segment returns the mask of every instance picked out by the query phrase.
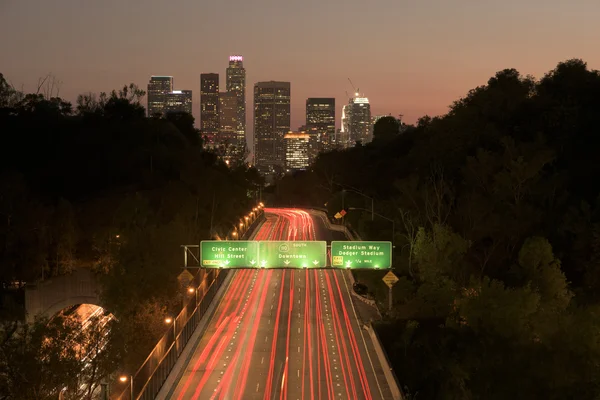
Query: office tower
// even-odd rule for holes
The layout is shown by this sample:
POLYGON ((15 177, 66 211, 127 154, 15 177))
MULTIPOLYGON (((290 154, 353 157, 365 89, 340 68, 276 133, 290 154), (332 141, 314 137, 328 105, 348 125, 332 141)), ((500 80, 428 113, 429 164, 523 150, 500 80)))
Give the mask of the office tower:
POLYGON ((201 75, 200 98, 200 107, 201 129, 202 135, 208 139, 208 144, 210 145, 215 143, 220 128, 219 117, 219 75, 215 73, 205 73, 201 75))
POLYGON ((309 155, 310 135, 304 132, 289 132, 284 136, 285 148, 285 167, 287 171, 304 170, 309 167, 309 155))
POLYGON ((239 135, 245 138, 246 126, 246 71, 243 65, 243 57, 240 55, 229 56, 229 66, 226 71, 226 91, 235 93, 237 97, 237 131, 239 135))
POLYGON ((244 135, 239 133, 237 121, 238 111, 238 98, 235 92, 221 92, 219 95, 219 108, 220 128, 218 138, 218 143, 221 156, 229 166, 236 166, 244 164, 246 153, 246 140, 244 135))
POLYGON ((350 142, 350 135, 349 128, 351 110, 349 105, 345 105, 342 107, 341 124, 341 128, 340 133, 338 136, 338 142, 339 146, 343 149, 351 147, 350 142))
POLYGON ((164 107, 166 99, 166 95, 173 90, 173 76, 152 76, 147 87, 147 115, 150 117, 156 115, 162 116, 164 113, 164 107))
POLYGON ((165 98, 164 113, 167 114, 171 112, 184 112, 192 114, 192 90, 175 90, 166 94, 165 98))
POLYGON ((254 141, 255 165, 261 173, 279 172, 285 165, 284 135, 290 131, 290 102, 291 88, 289 82, 282 82, 271 81, 256 83, 254 87, 254 141))
POLYGON ((237 139, 237 131, 238 127, 237 122, 237 116, 238 112, 237 105, 237 95, 233 92, 221 92, 219 95, 219 136, 230 140, 237 139))
POLYGON ((373 123, 371 117, 371 112, 368 98, 364 97, 359 97, 359 93, 356 93, 354 98, 349 98, 349 103, 343 108, 342 125, 346 137, 347 143, 344 147, 350 147, 355 146, 356 142, 360 142, 364 145, 372 141, 373 129, 373 123))
POLYGON ((311 136, 311 147, 309 156, 311 164, 320 152, 333 150, 335 141, 335 98, 308 98, 306 101, 306 130, 311 136))

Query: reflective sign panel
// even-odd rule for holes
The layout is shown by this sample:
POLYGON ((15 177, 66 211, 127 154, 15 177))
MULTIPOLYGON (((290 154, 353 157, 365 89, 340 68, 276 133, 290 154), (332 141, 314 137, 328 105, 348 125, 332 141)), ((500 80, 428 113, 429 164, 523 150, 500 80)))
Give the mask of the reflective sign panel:
POLYGON ((205 268, 248 268, 257 267, 258 261, 257 257, 258 253, 258 242, 254 241, 201 241, 201 261, 200 265, 205 268))
POLYGON ((362 269, 388 269, 392 267, 392 246, 391 242, 362 241, 331 241, 331 266, 335 268, 362 269))
POLYGON ((327 246, 325 241, 259 241, 259 268, 322 268, 326 266, 327 258, 327 246))

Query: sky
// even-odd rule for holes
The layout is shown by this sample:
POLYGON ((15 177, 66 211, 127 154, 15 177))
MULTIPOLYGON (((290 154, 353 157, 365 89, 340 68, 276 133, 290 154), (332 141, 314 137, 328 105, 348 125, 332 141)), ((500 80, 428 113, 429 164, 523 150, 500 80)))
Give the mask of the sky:
POLYGON ((483 84, 500 69, 513 68, 539 78, 555 67, 558 62, 581 57, 593 69, 600 69, 600 0, 590 0, 297 0, 0 0, 0 70, 15 87, 35 92, 39 78, 51 73, 61 82, 60 97, 73 102, 80 93, 110 91, 132 82, 145 89, 151 75, 173 75, 176 89, 193 89, 194 113, 198 123, 200 73, 219 72, 223 89, 229 55, 242 54, 247 72, 247 107, 248 125, 251 131, 253 84, 259 81, 276 80, 292 82, 291 130, 305 124, 305 102, 307 97, 335 97, 338 128, 342 105, 354 90, 347 78, 370 100, 373 115, 404 115, 404 122, 412 123, 425 114, 433 116, 446 113, 449 105, 475 87, 483 84))

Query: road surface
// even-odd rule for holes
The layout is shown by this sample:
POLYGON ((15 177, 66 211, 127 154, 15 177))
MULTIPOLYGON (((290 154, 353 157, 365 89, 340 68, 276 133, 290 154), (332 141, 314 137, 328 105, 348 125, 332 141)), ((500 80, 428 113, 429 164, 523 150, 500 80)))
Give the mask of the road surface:
MULTIPOLYGON (((343 271, 317 270, 237 270, 200 340, 195 346, 192 356, 167 397, 176 400, 191 399, 381 399, 390 398, 387 384, 381 377, 381 368, 365 332, 361 331, 350 293, 350 285, 343 271)), ((322 222, 307 212, 295 209, 266 209, 266 221, 255 231, 254 240, 325 240, 328 234, 322 222)))

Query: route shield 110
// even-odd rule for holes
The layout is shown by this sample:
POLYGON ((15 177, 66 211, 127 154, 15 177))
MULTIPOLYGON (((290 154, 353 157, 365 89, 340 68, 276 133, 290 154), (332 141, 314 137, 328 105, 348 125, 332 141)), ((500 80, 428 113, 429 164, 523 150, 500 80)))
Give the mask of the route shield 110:
POLYGON ((250 268, 258 266, 258 242, 254 241, 202 241, 200 254, 201 260, 201 267, 206 268, 250 268))
POLYGON ((391 242, 359 241, 331 241, 331 267, 336 268, 361 269, 390 269, 392 266, 392 246, 391 242))
POLYGON ((327 258, 327 245, 325 241, 259 241, 259 268, 322 268, 326 266, 327 258))

